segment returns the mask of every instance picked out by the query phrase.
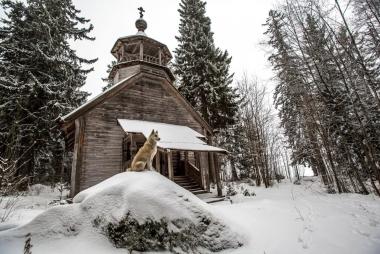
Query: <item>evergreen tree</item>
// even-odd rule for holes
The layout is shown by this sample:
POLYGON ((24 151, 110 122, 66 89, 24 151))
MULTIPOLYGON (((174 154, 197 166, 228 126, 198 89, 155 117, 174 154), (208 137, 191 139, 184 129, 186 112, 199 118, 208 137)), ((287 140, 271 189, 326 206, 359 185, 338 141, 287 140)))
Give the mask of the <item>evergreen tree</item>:
POLYGON ((79 90, 85 83, 86 76, 92 69, 83 69, 82 65, 95 63, 96 59, 89 60, 79 57, 74 50, 70 48, 69 40, 94 40, 88 35, 94 26, 88 25, 89 20, 79 16, 80 11, 76 9, 71 0, 29 0, 22 2, 3 0, 0 6, 5 10, 6 16, 0 24, 0 152, 7 158, 13 160, 18 159, 19 174, 30 176, 32 180, 38 181, 53 176, 55 172, 61 170, 63 147, 63 141, 58 123, 59 118, 72 110, 84 102, 88 94, 79 90))
POLYGON ((110 72, 111 72, 114 65, 116 65, 116 61, 113 60, 111 63, 112 64, 107 65, 107 70, 106 72, 108 76, 106 78, 102 78, 103 82, 104 82, 108 83, 102 88, 102 91, 104 91, 110 88, 114 85, 113 79, 110 79, 109 76, 110 72))
POLYGON ((323 7, 319 1, 306 2, 293 0, 270 12, 266 25, 269 44, 273 50, 269 59, 273 66, 278 82, 275 92, 275 101, 278 108, 281 120, 292 151, 292 164, 308 164, 320 176, 330 191, 347 192, 352 191, 365 194, 374 192, 380 195, 376 182, 380 183, 380 168, 378 164, 380 153, 378 96, 377 94, 379 81, 377 72, 379 60, 377 53, 378 39, 376 1, 354 1, 353 10, 357 15, 352 19, 357 21, 356 26, 350 25, 338 2, 335 0, 335 14, 323 7), (332 21, 338 12, 341 22, 332 21))
POLYGON ((181 0, 179 12, 181 19, 180 18, 179 34, 176 38, 179 44, 175 51, 174 74, 179 77, 179 84, 178 89, 212 127, 216 129, 221 128, 225 128, 229 125, 234 124, 236 113, 238 109, 237 92, 231 86, 233 76, 229 72, 229 67, 231 60, 227 51, 223 51, 215 46, 211 29, 211 20, 206 15, 205 7, 206 3, 200 0, 181 0))
POLYGON ((221 145, 229 152, 227 157, 230 163, 232 174, 232 181, 236 181, 240 178, 253 178, 253 164, 252 153, 250 149, 249 138, 247 134, 247 126, 244 125, 244 120, 238 117, 235 124, 230 126, 229 127, 222 136, 225 137, 224 141, 221 145))
POLYGON ((268 43, 274 50, 269 59, 278 78, 278 83, 274 91, 275 104, 278 109, 282 127, 284 128, 285 134, 288 138, 289 143, 293 150, 294 163, 310 163, 308 154, 311 154, 311 148, 308 144, 312 143, 313 138, 309 138, 309 133, 305 133, 303 126, 307 121, 305 112, 304 97, 303 99, 306 83, 299 70, 300 60, 289 44, 287 36, 284 31, 284 27, 286 22, 285 17, 281 12, 275 10, 271 10, 266 23, 267 29, 266 33, 269 38, 268 43), (301 138, 308 139, 302 143, 301 138))

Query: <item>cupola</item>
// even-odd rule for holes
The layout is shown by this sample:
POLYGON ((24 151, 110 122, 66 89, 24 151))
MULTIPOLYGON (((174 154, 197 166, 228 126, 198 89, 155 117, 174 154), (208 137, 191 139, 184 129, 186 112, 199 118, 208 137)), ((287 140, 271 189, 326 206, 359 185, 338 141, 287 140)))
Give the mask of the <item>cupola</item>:
MULTIPOLYGON (((136 20, 135 25, 138 30, 136 34, 119 38, 115 43, 111 51, 112 55, 117 59, 117 63, 113 68, 110 74, 109 78, 114 79, 114 84, 126 77, 130 74, 134 66, 144 64, 152 65, 158 67, 166 67, 172 58, 172 56, 166 45, 147 36, 145 32, 147 28, 147 23, 143 18, 144 9, 141 7, 138 9, 140 13, 140 17, 136 20)), ((172 76, 171 72, 169 76, 172 76)))

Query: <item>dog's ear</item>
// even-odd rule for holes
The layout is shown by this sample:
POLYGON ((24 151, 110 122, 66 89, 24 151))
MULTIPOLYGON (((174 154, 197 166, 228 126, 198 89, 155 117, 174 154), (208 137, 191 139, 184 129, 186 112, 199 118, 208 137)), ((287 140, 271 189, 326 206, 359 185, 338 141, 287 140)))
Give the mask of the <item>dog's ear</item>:
POLYGON ((150 135, 154 135, 155 131, 154 133, 154 129, 152 129, 152 131, 150 135))
POLYGON ((158 135, 158 130, 157 131, 156 129, 155 134, 158 135))

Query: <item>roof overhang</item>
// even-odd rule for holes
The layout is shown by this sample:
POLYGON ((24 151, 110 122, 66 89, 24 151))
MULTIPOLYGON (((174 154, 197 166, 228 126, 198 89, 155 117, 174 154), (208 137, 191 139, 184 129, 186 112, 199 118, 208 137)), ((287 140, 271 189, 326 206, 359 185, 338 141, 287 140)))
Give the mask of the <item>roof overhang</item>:
POLYGON ((198 151, 201 152, 211 152, 228 153, 224 149, 209 145, 201 139, 206 137, 205 136, 190 128, 186 126, 163 123, 138 120, 118 119, 118 122, 122 129, 127 133, 138 133, 144 135, 146 139, 153 130, 157 130, 160 140, 157 144, 158 148, 164 150, 198 151))
POLYGON ((138 76, 141 73, 132 73, 132 74, 119 82, 97 96, 83 104, 82 105, 71 112, 64 116, 60 119, 62 123, 66 122, 70 122, 74 120, 81 115, 91 109, 98 104, 113 94, 118 92, 123 86, 125 83, 133 78, 138 76))

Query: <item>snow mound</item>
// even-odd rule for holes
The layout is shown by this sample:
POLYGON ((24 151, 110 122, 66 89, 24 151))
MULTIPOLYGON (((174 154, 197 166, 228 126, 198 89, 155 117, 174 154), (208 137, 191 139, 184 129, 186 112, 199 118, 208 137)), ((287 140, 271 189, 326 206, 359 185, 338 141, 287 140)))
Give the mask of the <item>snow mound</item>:
POLYGON ((163 176, 153 171, 127 172, 118 174, 96 185, 81 192, 74 197, 72 205, 64 205, 52 208, 41 214, 26 225, 0 233, 0 246, 3 239, 23 238, 26 234, 31 233, 34 244, 39 244, 64 237, 74 237, 82 235, 105 235, 100 228, 94 225, 100 220, 106 223, 117 223, 123 220, 127 214, 140 223, 147 221, 166 221, 170 232, 179 231, 185 227, 187 222, 196 227, 201 224, 205 225, 204 230, 195 232, 203 235, 198 236, 206 242, 201 244, 204 252, 222 250, 228 248, 236 248, 240 246, 240 236, 230 230, 212 211, 211 206, 205 203, 189 192, 163 176))

